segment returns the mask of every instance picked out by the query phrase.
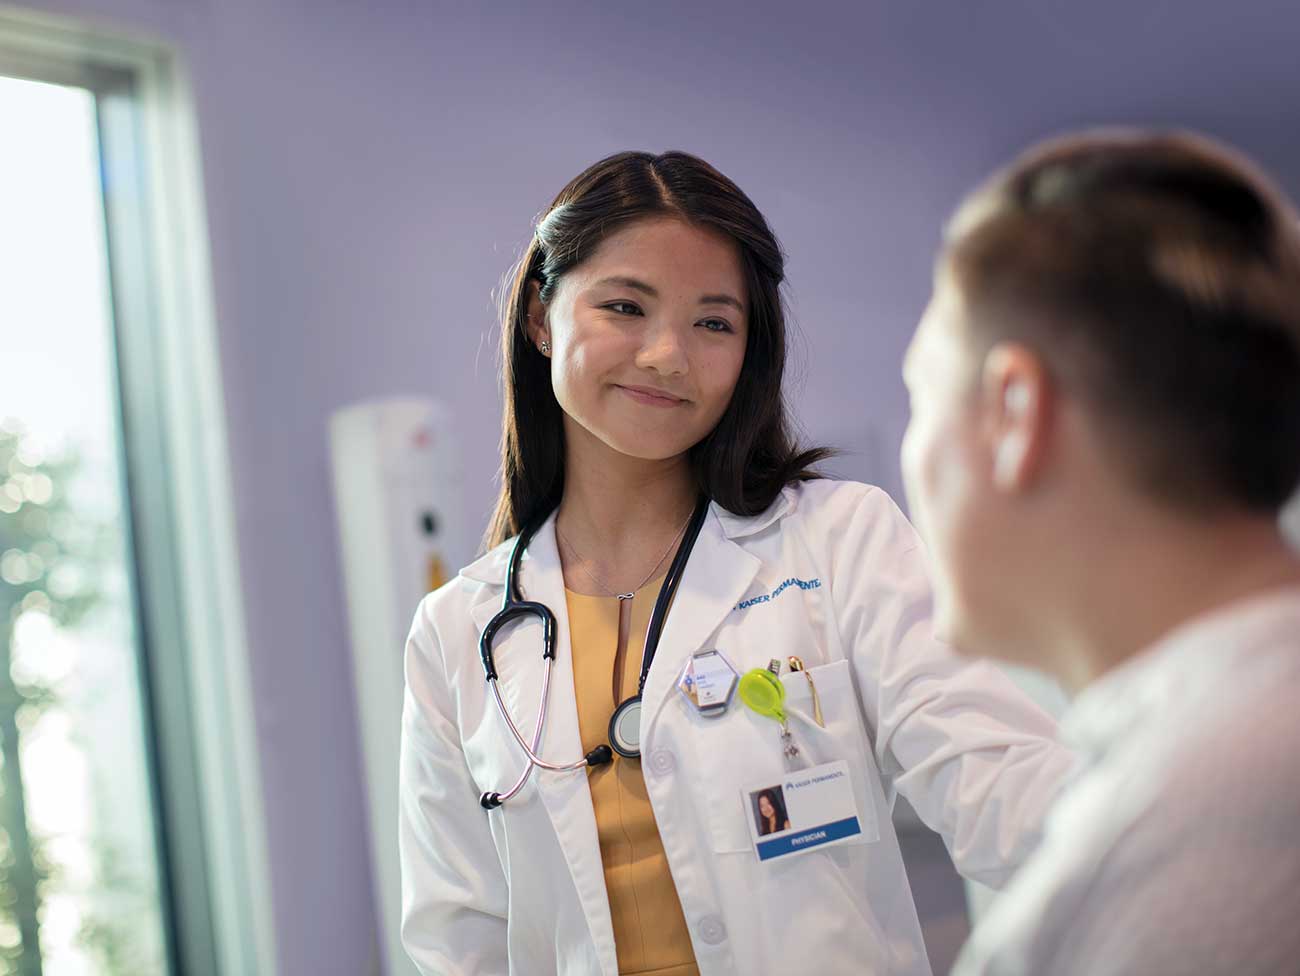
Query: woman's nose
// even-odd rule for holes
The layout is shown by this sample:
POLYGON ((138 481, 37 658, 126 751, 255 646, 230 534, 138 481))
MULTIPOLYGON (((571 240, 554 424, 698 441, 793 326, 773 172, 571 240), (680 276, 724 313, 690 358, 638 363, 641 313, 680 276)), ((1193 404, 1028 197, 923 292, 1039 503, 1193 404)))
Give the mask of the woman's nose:
POLYGON ((661 323, 646 330, 644 340, 637 356, 637 365, 642 368, 650 369, 665 375, 678 375, 686 373, 689 363, 683 338, 678 328, 669 323, 661 323))

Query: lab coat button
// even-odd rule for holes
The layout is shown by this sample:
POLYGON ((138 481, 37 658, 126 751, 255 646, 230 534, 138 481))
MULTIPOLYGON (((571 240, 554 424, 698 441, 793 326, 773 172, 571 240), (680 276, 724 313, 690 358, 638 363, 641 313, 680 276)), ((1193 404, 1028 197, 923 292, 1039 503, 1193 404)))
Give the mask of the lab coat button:
POLYGON ((698 925, 699 935, 703 942, 709 945, 717 945, 726 940, 727 936, 725 925, 721 918, 715 915, 709 915, 702 918, 698 925))
POLYGON ((662 749, 654 751, 649 758, 649 765, 652 772, 660 776, 667 775, 676 769, 676 757, 671 751, 662 749))

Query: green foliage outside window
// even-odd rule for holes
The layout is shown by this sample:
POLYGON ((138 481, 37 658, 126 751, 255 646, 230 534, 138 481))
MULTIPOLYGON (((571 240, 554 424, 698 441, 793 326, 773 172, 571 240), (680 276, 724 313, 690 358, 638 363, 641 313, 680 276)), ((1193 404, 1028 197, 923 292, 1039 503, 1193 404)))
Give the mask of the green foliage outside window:
POLYGON ((76 470, 75 457, 47 459, 18 425, 9 420, 0 426, 0 833, 0 975, 5 976, 40 976, 39 920, 42 894, 54 878, 52 866, 43 854, 41 840, 30 832, 25 801, 20 737, 57 701, 57 690, 25 675, 13 660, 15 626, 24 614, 45 614, 56 627, 73 627, 99 600, 93 566, 103 547, 103 533, 78 521, 70 510, 66 490, 76 470))

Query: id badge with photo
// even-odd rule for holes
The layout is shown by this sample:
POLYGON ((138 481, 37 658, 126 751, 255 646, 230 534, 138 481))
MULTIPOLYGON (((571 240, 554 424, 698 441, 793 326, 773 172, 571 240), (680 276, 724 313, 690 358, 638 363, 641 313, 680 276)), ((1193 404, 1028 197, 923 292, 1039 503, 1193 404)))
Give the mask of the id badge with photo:
POLYGON ((863 830, 847 762, 840 760, 785 774, 779 782, 756 784, 742 791, 744 810, 757 856, 761 862, 794 855, 833 845, 863 841, 863 830))

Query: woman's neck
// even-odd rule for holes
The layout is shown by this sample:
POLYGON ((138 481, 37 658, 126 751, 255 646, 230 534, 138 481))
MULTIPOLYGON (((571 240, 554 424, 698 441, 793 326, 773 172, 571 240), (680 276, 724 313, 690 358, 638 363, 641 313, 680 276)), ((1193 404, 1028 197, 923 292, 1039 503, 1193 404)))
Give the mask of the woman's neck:
POLYGON ((643 460, 618 453, 584 431, 567 437, 565 487, 556 519, 566 583, 577 592, 609 595, 608 590, 623 592, 637 588, 646 576, 663 572, 671 560, 672 543, 689 518, 697 498, 686 456, 662 460, 643 460))

